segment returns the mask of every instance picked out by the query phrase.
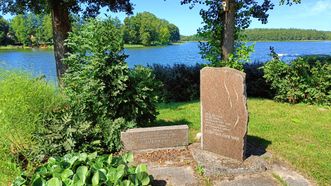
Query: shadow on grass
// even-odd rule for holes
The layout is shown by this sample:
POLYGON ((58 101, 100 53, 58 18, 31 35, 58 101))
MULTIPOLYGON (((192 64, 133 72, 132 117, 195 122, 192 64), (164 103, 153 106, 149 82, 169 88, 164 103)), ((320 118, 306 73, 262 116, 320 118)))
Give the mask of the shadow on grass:
POLYGON ((172 121, 167 120, 159 119, 155 121, 154 126, 166 126, 181 125, 188 125, 188 126, 192 125, 192 122, 189 121, 185 119, 175 120, 170 120, 172 121))
POLYGON ((266 150, 269 145, 273 143, 272 142, 268 140, 255 136, 248 135, 247 138, 247 145, 245 155, 246 153, 246 158, 250 157, 251 155, 260 156, 266 153, 266 150))

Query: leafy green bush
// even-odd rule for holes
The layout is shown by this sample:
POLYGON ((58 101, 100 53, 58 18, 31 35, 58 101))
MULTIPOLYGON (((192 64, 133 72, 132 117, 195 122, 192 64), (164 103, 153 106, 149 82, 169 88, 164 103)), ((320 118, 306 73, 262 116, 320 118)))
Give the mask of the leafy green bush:
POLYGON ((129 166, 129 163, 133 161, 133 156, 131 153, 125 154, 119 157, 113 157, 112 155, 106 156, 97 156, 97 153, 89 154, 81 153, 79 154, 68 154, 61 158, 49 158, 46 164, 36 169, 35 173, 31 176, 23 175, 19 177, 14 181, 13 186, 32 185, 47 185, 51 186, 68 185, 75 185, 79 186, 88 185, 123 185, 127 186, 140 185, 149 185, 151 179, 147 172, 147 166, 143 164, 138 165, 137 167, 133 166, 129 166))
MULTIPOLYGON (((203 65, 198 64, 194 66, 188 66, 184 64, 176 64, 172 66, 159 64, 155 64, 150 66, 154 72, 156 79, 162 82, 163 85, 160 94, 164 102, 173 102, 171 101, 179 102, 190 101, 199 99, 200 93, 200 71, 203 65)), ((246 75, 247 95, 251 97, 257 97, 270 98, 274 96, 274 92, 271 88, 269 83, 266 82, 263 71, 261 68, 264 65, 261 63, 254 63, 252 64, 246 63, 242 66, 246 75)))
POLYGON ((112 19, 101 21, 94 19, 90 19, 78 30, 70 34, 67 41, 67 45, 71 52, 67 56, 64 61, 69 68, 63 78, 64 92, 67 97, 67 102, 54 112, 45 120, 45 129, 35 136, 45 145, 45 154, 56 155, 63 155, 68 152, 92 152, 97 151, 101 153, 109 153, 121 149, 120 136, 120 132, 128 128, 132 128, 136 125, 143 126, 150 124, 156 117, 157 90, 160 84, 159 82, 155 80, 154 75, 150 69, 139 67, 130 70, 124 60, 128 57, 123 54, 123 43, 120 30, 112 19))
POLYGON ((184 64, 174 64, 173 66, 167 65, 155 64, 149 67, 153 69, 156 79, 162 82, 163 86, 161 94, 163 100, 167 102, 172 101, 180 102, 181 101, 189 101, 199 99, 200 93, 199 95, 200 81, 200 69, 204 66, 197 64, 194 66, 188 66, 184 64))
POLYGON ((127 88, 124 97, 126 100, 119 106, 120 108, 118 111, 119 116, 124 117, 128 120, 132 120, 136 121, 139 126, 146 126, 151 124, 155 120, 158 113, 155 106, 159 99, 162 85, 161 81, 158 81, 155 74, 152 69, 141 66, 137 66, 133 69, 130 68, 128 81, 126 82, 127 88))
POLYGON ((28 74, 21 72, 7 71, 0 68, 0 171, 0 185, 7 185, 8 181, 13 179, 19 172, 21 166, 24 169, 30 169, 36 160, 44 158, 38 154, 39 150, 39 146, 37 142, 33 140, 33 133, 39 130, 42 125, 42 121, 45 116, 60 104, 63 102, 63 97, 54 86, 41 79, 31 78, 33 77, 28 74))
POLYGON ((271 86, 276 92, 275 100, 282 101, 293 103, 298 103, 300 102, 312 104, 320 104, 331 105, 331 57, 314 57, 309 57, 299 58, 295 60, 288 64, 276 59, 269 62, 263 67, 264 72, 266 80, 271 83, 271 86))

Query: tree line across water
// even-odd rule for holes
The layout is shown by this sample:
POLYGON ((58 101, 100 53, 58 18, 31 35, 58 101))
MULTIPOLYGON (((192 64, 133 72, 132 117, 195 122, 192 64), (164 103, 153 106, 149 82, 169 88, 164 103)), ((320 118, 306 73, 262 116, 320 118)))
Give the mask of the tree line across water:
MULTIPOLYGON (((311 29, 248 29, 243 31, 244 35, 246 35, 247 40, 250 41, 293 41, 314 40, 331 40, 331 31, 322 31, 311 29)), ((206 39, 202 36, 195 34, 196 35, 188 36, 181 36, 181 40, 184 41, 205 41, 206 39)))
MULTIPOLYGON (((35 46, 44 46, 53 45, 53 33, 51 17, 49 14, 41 15, 30 13, 28 14, 21 14, 17 15, 8 21, 2 17, 0 19, 0 45, 12 45, 35 46)), ((166 20, 157 18, 156 16, 148 12, 143 12, 126 18, 122 24, 120 20, 116 19, 117 25, 121 30, 123 38, 125 44, 131 44, 148 46, 155 45, 164 45, 179 41, 180 39, 180 35, 179 28, 166 20)), ((86 22, 77 16, 71 16, 72 22, 73 30, 82 26, 86 22)))

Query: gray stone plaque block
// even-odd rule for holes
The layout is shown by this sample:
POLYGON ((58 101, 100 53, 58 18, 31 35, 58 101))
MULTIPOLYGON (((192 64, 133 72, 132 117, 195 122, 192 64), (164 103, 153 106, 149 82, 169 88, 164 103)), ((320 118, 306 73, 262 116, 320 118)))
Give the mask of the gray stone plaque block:
POLYGON ((234 159, 243 161, 245 152, 248 117, 245 80, 245 73, 229 68, 212 68, 208 67, 201 70, 201 82, 200 86, 201 102, 201 107, 202 149, 212 152, 234 159))
POLYGON ((124 150, 143 150, 148 149, 167 148, 184 146, 188 146, 188 125, 178 125, 176 126, 153 127, 145 128, 140 128, 130 129, 126 131, 121 133, 121 139, 124 146, 124 150))

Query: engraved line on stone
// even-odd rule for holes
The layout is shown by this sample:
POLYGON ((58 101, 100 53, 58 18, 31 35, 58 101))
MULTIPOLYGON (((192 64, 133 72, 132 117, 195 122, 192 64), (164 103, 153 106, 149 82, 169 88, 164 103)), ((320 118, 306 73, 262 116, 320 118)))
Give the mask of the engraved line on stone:
POLYGON ((237 125, 238 125, 240 117, 237 115, 237 119, 235 123, 234 127, 235 129, 237 125))
POLYGON ((223 81, 224 86, 228 96, 228 99, 230 103, 230 107, 232 108, 232 103, 229 91, 226 84, 226 81, 223 81))
POLYGON ((236 95, 236 99, 238 102, 239 98, 238 93, 236 89, 234 87, 234 91, 236 95))

